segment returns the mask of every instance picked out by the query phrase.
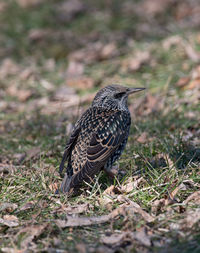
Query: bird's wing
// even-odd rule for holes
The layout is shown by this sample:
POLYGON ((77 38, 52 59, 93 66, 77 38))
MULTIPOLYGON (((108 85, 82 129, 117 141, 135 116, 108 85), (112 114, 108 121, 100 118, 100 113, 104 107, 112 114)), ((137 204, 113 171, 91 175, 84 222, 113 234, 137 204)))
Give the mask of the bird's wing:
POLYGON ((84 181, 88 181, 89 179, 93 178, 106 163, 111 156, 117 149, 119 146, 127 136, 127 128, 130 124, 130 117, 127 113, 123 113, 118 111, 111 114, 109 112, 108 117, 104 117, 104 124, 99 127, 95 133, 91 136, 90 144, 87 149, 87 159, 82 169, 75 174, 71 178, 69 183, 69 179, 65 185, 65 180, 63 180, 62 187, 62 192, 68 192, 72 188, 74 188, 79 185, 84 181))
POLYGON ((71 135, 69 140, 66 145, 64 153, 62 159, 61 163, 59 167, 59 173, 62 174, 62 170, 63 172, 65 162, 68 158, 71 152, 71 151, 73 148, 79 135, 81 128, 79 124, 77 127, 76 125, 71 135))

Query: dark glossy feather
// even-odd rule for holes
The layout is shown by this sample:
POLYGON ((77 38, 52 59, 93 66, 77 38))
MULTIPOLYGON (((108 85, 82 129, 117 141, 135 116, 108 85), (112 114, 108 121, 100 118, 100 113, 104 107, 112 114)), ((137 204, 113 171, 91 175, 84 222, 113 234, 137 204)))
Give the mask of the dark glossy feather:
POLYGON ((116 111, 93 107, 88 110, 82 117, 78 123, 78 127, 79 131, 75 131, 79 136, 72 134, 71 140, 67 146, 67 156, 64 154, 65 157, 71 156, 68 162, 67 175, 63 181, 61 188, 62 192, 67 192, 71 189, 79 185, 84 181, 88 181, 89 179, 94 177, 94 175, 98 173, 100 169, 102 169, 108 160, 115 152, 120 145, 128 136, 128 130, 130 126, 130 117, 129 113, 125 112, 116 111), (68 147, 72 147, 73 145, 73 150, 68 147))

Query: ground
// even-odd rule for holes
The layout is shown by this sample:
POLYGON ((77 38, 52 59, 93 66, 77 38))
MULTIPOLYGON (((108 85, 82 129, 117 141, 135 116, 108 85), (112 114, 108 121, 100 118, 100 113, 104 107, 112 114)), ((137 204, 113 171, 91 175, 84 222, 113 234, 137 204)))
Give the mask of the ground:
POLYGON ((0 5, 0 166, 0 252, 7 252, 179 252, 200 252, 200 84, 200 34, 198 28, 200 24, 200 11, 198 0, 171 1, 173 0, 114 1, 70 0, 66 1, 46 0, 1 0, 0 5), (78 196, 69 197, 53 194, 62 182, 58 170, 65 144, 76 121, 91 102, 97 90, 110 83, 118 83, 132 87, 147 87, 145 91, 132 96, 128 102, 132 118, 131 130, 126 149, 117 164, 122 172, 119 176, 112 180, 102 172, 89 184, 83 186, 78 196))

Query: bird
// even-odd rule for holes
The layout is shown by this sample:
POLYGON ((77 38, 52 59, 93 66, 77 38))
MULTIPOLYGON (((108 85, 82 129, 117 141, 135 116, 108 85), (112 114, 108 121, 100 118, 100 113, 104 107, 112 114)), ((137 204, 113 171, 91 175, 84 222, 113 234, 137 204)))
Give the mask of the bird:
POLYGON ((128 105, 128 98, 130 94, 144 90, 146 88, 133 88, 127 87, 117 84, 112 84, 100 89, 95 96, 91 105, 83 114, 75 124, 70 137, 65 148, 61 163, 60 162, 59 172, 61 176, 65 166, 65 162, 67 162, 66 172, 61 185, 60 191, 65 194, 69 194, 81 186, 84 181, 89 182, 102 170, 108 173, 111 172, 114 163, 118 160, 126 145, 128 139, 131 122, 131 117, 128 105))

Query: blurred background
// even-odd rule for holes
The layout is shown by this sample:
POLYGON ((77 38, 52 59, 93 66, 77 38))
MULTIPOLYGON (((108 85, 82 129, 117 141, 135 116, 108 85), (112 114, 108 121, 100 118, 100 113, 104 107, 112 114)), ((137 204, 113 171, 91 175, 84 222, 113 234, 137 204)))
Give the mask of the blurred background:
MULTIPOLYGON (((20 152, 37 143, 38 136, 53 135, 56 140, 62 139, 61 132, 64 136, 69 135, 74 122, 93 99, 95 92, 103 86, 114 83, 137 87, 144 87, 148 88, 147 92, 130 99, 130 109, 133 118, 142 116, 151 121, 151 116, 156 114, 172 118, 162 120, 169 123, 162 128, 177 130, 179 125, 182 133, 183 125, 177 117, 183 117, 187 130, 190 123, 198 118, 200 86, 200 5, 198 0, 131 0, 120 1, 116 0, 67 0, 63 1, 55 0, 0 0, 0 105, 1 117, 0 128, 2 143, 10 141, 10 145, 2 148, 5 154, 11 148, 16 147, 20 152), (18 145, 22 141, 22 146, 18 145)), ((44 141, 49 146, 50 139, 44 141)))
POLYGON ((91 252, 131 252, 199 252, 199 226, 200 152, 200 0, 33 0, 0 0, 0 212, 0 244, 3 252, 42 252, 91 252), (128 143, 118 163, 126 176, 123 180, 112 183, 105 175, 101 175, 91 186, 84 187, 83 193, 70 201, 64 196, 54 195, 56 189, 60 187, 61 180, 58 170, 64 148, 75 122, 89 105, 97 90, 111 82, 133 87, 147 87, 145 91, 130 97, 129 106, 132 118, 132 123, 128 143), (54 220, 66 218, 66 214, 89 216, 108 214, 113 208, 122 207, 123 203, 138 206, 140 211, 122 211, 127 214, 107 224, 75 228, 63 229, 54 220), (149 222, 149 213, 156 218, 155 222, 149 222), (135 232, 130 236, 125 233, 130 230, 135 232))

